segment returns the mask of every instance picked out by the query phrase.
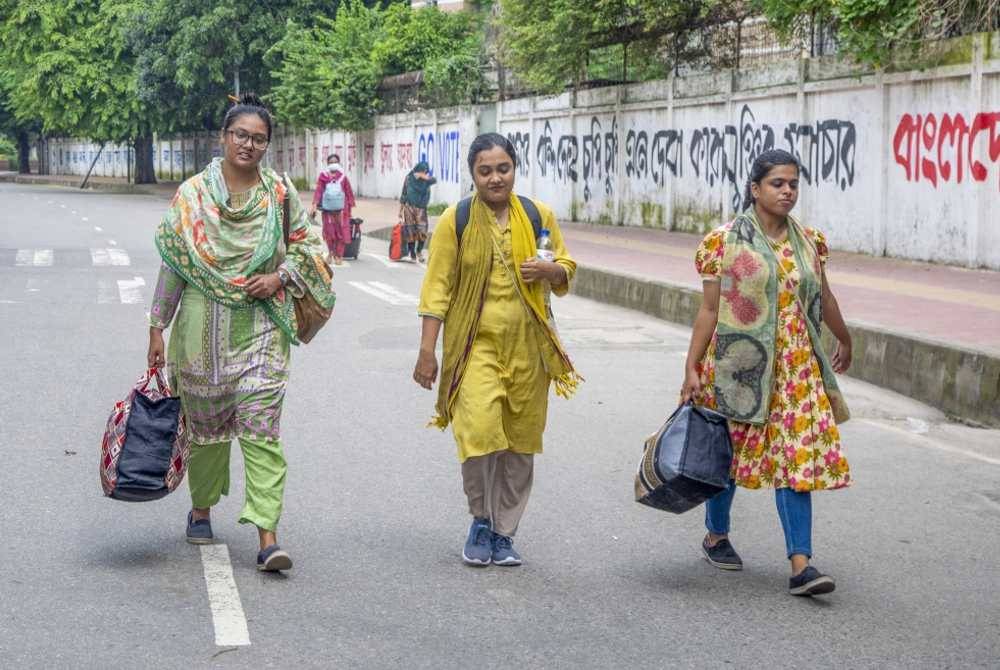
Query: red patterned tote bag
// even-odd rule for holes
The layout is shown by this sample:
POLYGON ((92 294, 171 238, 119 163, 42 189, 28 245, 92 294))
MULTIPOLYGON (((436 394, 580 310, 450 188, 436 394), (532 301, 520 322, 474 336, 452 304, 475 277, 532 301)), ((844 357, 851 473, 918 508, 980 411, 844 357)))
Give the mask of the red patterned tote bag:
POLYGON ((141 376, 124 400, 117 402, 108 420, 101 447, 100 477, 104 494, 114 499, 137 502, 159 499, 176 489, 183 479, 190 451, 189 440, 181 410, 180 397, 173 396, 160 368, 151 368, 141 376))

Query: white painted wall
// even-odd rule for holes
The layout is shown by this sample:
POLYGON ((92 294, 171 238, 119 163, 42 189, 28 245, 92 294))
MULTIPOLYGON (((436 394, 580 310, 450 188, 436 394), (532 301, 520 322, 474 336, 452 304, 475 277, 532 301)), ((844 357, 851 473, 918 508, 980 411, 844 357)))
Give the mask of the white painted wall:
MULTIPOLYGON (((513 140, 519 159, 517 190, 545 201, 564 219, 703 232, 734 215, 753 159, 765 147, 785 148, 796 153, 803 163, 801 198, 795 212, 802 221, 825 231, 834 248, 1000 270, 1000 33, 991 40, 975 38, 970 62, 921 71, 879 75, 833 59, 786 62, 755 70, 729 71, 554 96, 502 101, 493 112, 484 108, 441 109, 377 117, 374 130, 361 133, 318 131, 276 133, 267 158, 271 165, 312 184, 328 153, 339 152, 357 195, 397 199, 404 176, 417 160, 426 159, 439 182, 432 190, 432 203, 454 203, 473 187, 465 162, 469 144, 481 129, 496 129, 513 140)), ((157 147, 157 172, 164 178, 189 176, 218 152, 215 134, 162 140, 157 147)), ((83 174, 96 146, 73 140, 51 141, 53 171, 83 174)), ((124 176, 126 147, 108 147, 95 173, 124 176)))

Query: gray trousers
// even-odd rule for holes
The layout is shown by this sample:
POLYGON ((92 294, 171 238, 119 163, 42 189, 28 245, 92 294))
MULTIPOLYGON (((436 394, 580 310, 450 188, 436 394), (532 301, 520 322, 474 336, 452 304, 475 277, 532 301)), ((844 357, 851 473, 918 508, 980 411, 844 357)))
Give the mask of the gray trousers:
POLYGON ((533 481, 534 454, 520 454, 504 450, 479 457, 469 458, 462 465, 463 486, 468 499, 470 513, 475 517, 491 519, 494 532, 510 537, 514 536, 528 501, 533 481))

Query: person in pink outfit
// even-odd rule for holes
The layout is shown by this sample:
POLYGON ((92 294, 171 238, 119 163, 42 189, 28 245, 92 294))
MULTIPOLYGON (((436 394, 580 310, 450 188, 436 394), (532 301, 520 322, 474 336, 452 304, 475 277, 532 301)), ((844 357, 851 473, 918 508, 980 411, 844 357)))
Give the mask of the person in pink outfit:
POLYGON ((312 204, 309 217, 314 217, 318 208, 322 211, 322 228, 323 238, 328 248, 328 261, 341 266, 346 245, 351 241, 351 211, 356 203, 351 185, 340 164, 340 158, 336 153, 327 157, 327 167, 318 175, 312 204))

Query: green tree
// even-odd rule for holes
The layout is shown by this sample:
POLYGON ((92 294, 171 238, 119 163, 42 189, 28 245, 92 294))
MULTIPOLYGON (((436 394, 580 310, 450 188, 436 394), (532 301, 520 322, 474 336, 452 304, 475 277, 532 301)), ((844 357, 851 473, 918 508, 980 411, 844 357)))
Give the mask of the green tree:
POLYGON ((382 75, 378 65, 371 59, 372 51, 381 31, 382 13, 378 7, 369 7, 360 0, 345 0, 338 9, 335 20, 319 19, 312 28, 289 21, 284 37, 274 45, 268 56, 275 82, 270 97, 280 118, 291 125, 301 127, 333 127, 359 131, 371 127, 378 105, 377 88, 382 75))
MULTIPOLYGON (((646 65, 657 62, 664 64, 723 56, 727 51, 713 41, 712 27, 744 18, 749 11, 743 0, 680 0, 676 2, 657 0, 553 0, 549 3, 530 0, 500 0, 499 28, 502 59, 525 84, 538 91, 552 93, 560 91, 568 84, 581 82, 589 77, 592 55, 598 55, 595 75, 601 76, 605 71, 600 61, 601 51, 622 44, 621 57, 625 58, 625 46, 630 57, 646 65)), ((663 68, 654 66, 649 73, 663 72, 663 68)))
POLYGON ((334 15, 340 4, 339 0, 305 0, 254 2, 242 0, 151 0, 135 13, 126 30, 128 42, 137 54, 136 67, 139 98, 148 104, 161 106, 171 111, 164 120, 163 132, 217 129, 229 103, 227 96, 239 90, 253 90, 266 98, 274 82, 269 65, 265 65, 265 56, 275 43, 283 40, 289 19, 307 27, 334 15))
POLYGON ((994 30, 1000 26, 1000 3, 995 0, 756 0, 756 6, 783 35, 789 36, 801 33, 811 20, 835 25, 839 52, 856 60, 878 66, 886 66, 899 56, 914 56, 935 46, 937 40, 973 32, 994 30))
POLYGON ((385 13, 380 37, 375 44, 372 57, 385 77, 415 71, 423 71, 424 79, 423 99, 435 105, 452 105, 476 99, 483 88, 484 30, 482 14, 474 12, 444 12, 435 7, 422 8, 416 11, 405 5, 389 6, 385 13))
MULTIPOLYGON (((128 50, 122 30, 137 6, 132 0, 70 0, 62 3, 4 3, 0 38, 5 48, 0 54, 0 69, 10 109, 20 123, 40 122, 42 132, 87 137, 100 142, 134 141, 151 152, 151 138, 160 110, 146 108, 137 97, 132 55, 128 50)), ((150 171, 138 176, 141 182, 152 176, 150 171)))

